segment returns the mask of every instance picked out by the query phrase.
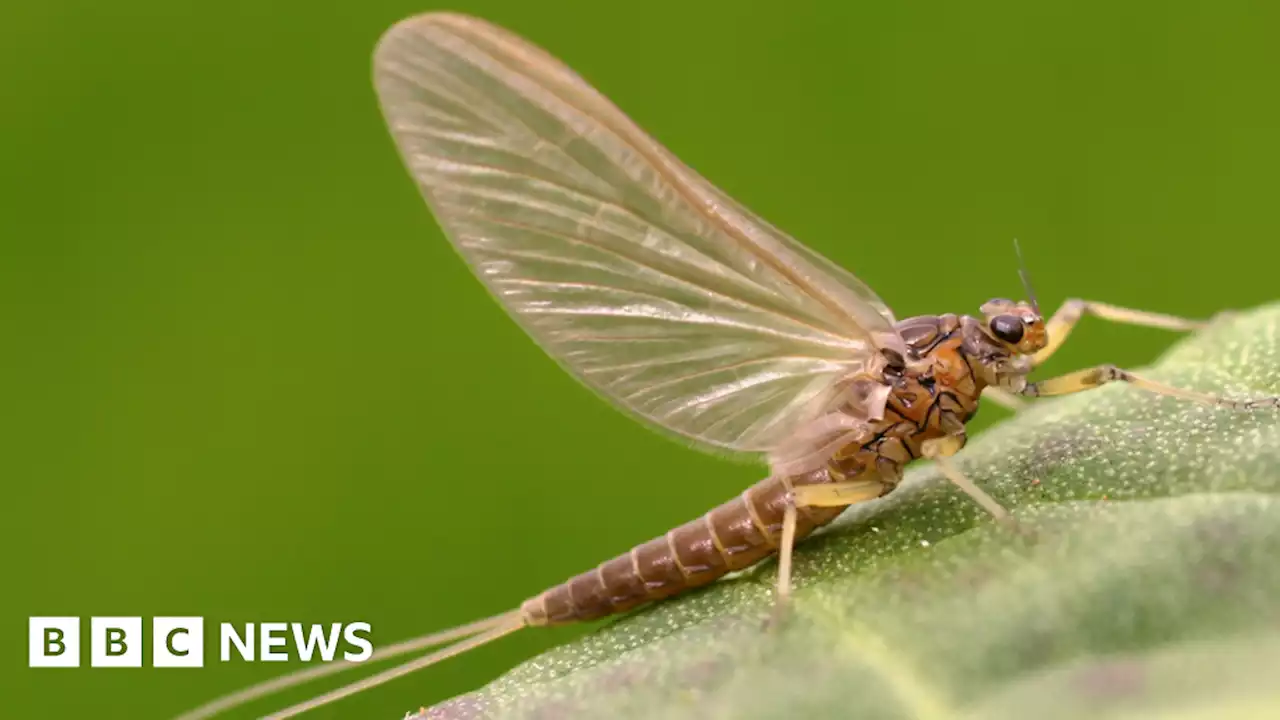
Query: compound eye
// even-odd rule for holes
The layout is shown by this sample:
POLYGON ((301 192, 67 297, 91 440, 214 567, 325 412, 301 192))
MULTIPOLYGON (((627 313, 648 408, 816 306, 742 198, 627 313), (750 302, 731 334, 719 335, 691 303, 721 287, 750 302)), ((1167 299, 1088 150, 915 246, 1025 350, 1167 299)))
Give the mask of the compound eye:
POLYGON ((993 318, 990 322, 990 329, 997 338, 1009 344, 1017 344, 1023 337, 1025 329, 1023 322, 1020 318, 1012 315, 1000 315, 993 318))

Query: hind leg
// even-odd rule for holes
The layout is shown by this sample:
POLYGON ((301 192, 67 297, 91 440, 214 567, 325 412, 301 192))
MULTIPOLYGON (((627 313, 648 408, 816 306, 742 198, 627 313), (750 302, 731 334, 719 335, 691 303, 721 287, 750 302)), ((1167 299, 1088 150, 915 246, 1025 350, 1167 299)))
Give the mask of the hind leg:
POLYGON ((782 533, 778 551, 779 559, 775 608, 784 608, 789 601, 792 589, 792 558, 798 520, 798 509, 805 507, 844 507, 877 498, 883 494, 886 486, 878 480, 859 480, 797 487, 792 489, 784 513, 782 533))

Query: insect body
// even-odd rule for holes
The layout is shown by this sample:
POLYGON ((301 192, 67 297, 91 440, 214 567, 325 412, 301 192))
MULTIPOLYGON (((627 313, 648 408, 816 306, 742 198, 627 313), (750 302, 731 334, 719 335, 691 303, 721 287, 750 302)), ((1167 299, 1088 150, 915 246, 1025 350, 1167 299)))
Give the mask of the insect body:
MULTIPOLYGON (((525 602, 520 610, 525 625, 545 625, 596 619, 711 582, 729 572, 745 568, 780 549, 788 505, 798 508, 794 533, 797 540, 833 520, 850 504, 893 491, 907 462, 925 456, 925 442, 964 437, 964 424, 976 413, 981 392, 991 383, 1013 379, 999 374, 998 363, 1010 359, 1010 350, 992 338, 979 320, 945 315, 910 318, 895 325, 907 346, 908 356, 887 358, 876 377, 869 375, 852 380, 845 402, 834 410, 846 421, 815 429, 824 434, 811 457, 821 465, 807 469, 804 463, 760 481, 740 495, 700 517, 525 602)), ((1021 307, 1027 338, 1043 337, 1043 322, 1029 307, 1021 307)), ((805 438, 806 446, 818 438, 805 438)))
MULTIPOLYGON (((1200 328, 1199 322, 1072 299, 1046 320, 1035 302, 989 301, 979 317, 923 316, 898 321, 874 292, 849 273, 752 214, 684 165, 573 72, 528 42, 481 20, 453 14, 428 14, 404 21, 386 33, 375 54, 375 81, 384 114, 403 159, 449 239, 494 297, 547 352, 583 383, 638 420, 703 450, 744 455, 768 462, 769 476, 722 506, 493 618, 377 650, 379 660, 452 643, 430 654, 276 714, 284 718, 415 670, 519 629, 599 618, 699 586, 777 552, 779 604, 789 598, 792 545, 849 506, 893 491, 906 464, 921 457, 935 461, 946 476, 1000 520, 1008 513, 947 461, 966 444, 965 426, 984 397, 996 401, 1072 393, 1118 380, 1152 392, 1235 408, 1277 407, 1276 397, 1236 401, 1164 385, 1107 365, 1033 383, 1026 376, 1056 350, 1085 312, 1113 321, 1184 331, 1200 328)), ((193 720, 349 666, 339 664, 300 672, 232 695, 182 716, 193 720)))

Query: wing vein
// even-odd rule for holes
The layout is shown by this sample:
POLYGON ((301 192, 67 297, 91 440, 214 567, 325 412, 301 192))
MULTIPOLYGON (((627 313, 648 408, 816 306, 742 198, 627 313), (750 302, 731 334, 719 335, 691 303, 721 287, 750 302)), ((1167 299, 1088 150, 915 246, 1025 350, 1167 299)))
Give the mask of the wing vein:
MULTIPOLYGON (((633 140, 638 131, 609 101, 594 93, 578 93, 578 100, 592 100, 614 112, 594 112, 584 103, 577 103, 565 94, 550 77, 537 78, 534 74, 521 72, 521 68, 534 68, 543 66, 531 54, 528 48, 509 42, 499 35, 490 35, 490 39, 497 45, 504 45, 509 55, 522 61, 519 66, 504 62, 501 57, 478 49, 485 58, 514 75, 519 75, 583 116, 593 118, 619 142, 647 161, 683 198, 692 208, 768 266, 824 304, 839 318, 843 309, 820 290, 750 238, 734 223, 717 211, 717 206, 711 199, 700 195, 672 165, 680 162, 633 140)), ((520 92, 520 88, 513 85, 512 89, 520 92)))
MULTIPOLYGON (((723 293, 695 281, 655 267, 619 251, 594 242, 584 237, 574 237, 514 221, 505 220, 494 215, 484 215, 486 219, 493 223, 518 229, 543 233, 570 244, 588 246, 599 251, 613 255, 696 290, 737 305, 743 309, 757 310, 763 313, 785 318, 812 331, 833 337, 838 337, 796 316, 790 315, 783 315, 776 310, 753 303, 741 298, 723 293)), ((572 262, 566 259, 566 263, 572 262)))
POLYGON ((552 357, 584 384, 656 429, 676 434, 705 450, 775 455, 801 448, 793 433, 816 418, 817 400, 830 397, 845 379, 874 369, 876 348, 900 346, 891 313, 866 285, 729 198, 651 138, 584 80, 537 47, 486 22, 455 14, 431 13, 399 23, 382 38, 375 56, 375 80, 382 110, 404 161, 448 239, 497 301, 552 357))

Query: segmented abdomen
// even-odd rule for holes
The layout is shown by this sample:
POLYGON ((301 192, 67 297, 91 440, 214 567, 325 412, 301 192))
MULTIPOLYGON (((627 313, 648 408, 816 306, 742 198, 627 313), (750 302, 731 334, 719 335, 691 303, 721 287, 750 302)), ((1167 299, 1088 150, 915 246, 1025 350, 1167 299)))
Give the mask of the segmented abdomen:
MULTIPOLYGON (((762 480, 734 499, 719 506, 700 517, 546 591, 522 603, 521 611, 526 625, 550 625, 592 620, 620 612, 712 582, 725 574, 751 565, 777 551, 788 487, 831 482, 826 469, 803 475, 762 480)), ((798 515, 797 540, 838 516, 845 508, 801 508, 798 515)))

